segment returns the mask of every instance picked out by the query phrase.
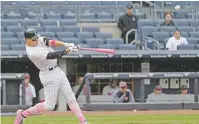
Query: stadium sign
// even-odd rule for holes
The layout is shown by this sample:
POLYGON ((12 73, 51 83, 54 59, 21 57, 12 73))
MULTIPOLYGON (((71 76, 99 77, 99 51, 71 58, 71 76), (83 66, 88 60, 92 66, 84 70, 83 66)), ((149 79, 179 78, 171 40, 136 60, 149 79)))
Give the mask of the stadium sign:
POLYGON ((183 73, 165 73, 164 76, 167 77, 183 77, 184 76, 183 73))
POLYGON ((139 73, 141 74, 136 73, 138 74, 134 73, 129 73, 129 77, 132 78, 146 78, 150 75, 143 73, 139 73))
POLYGON ((102 74, 94 74, 93 77, 96 78, 112 78, 113 76, 113 74, 104 74, 100 73, 102 74))

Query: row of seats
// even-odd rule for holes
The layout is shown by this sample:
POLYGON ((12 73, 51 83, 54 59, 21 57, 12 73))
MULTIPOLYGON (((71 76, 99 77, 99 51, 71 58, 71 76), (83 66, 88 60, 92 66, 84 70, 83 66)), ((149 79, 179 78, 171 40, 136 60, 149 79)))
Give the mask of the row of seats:
POLYGON ((26 29, 28 28, 32 28, 36 30, 38 31, 36 32, 75 32, 73 33, 80 32, 94 32, 92 33, 100 32, 100 28, 98 27, 82 27, 82 28, 75 26, 66 26, 62 27, 54 26, 48 26, 42 27, 36 26, 32 26, 24 27, 26 28, 19 26, 21 27, 17 26, 9 26, 5 27, 3 29, 3 26, 1 31, 5 34, 6 34, 6 30, 8 32, 14 32, 14 33, 18 32, 22 32, 26 29))
MULTIPOLYGON (((42 36, 55 39, 70 38, 75 38, 77 37, 81 42, 84 41, 89 38, 94 38, 101 39, 106 40, 104 39, 112 38, 112 34, 110 33, 102 33, 98 32, 94 33, 90 32, 75 32, 77 33, 71 32, 59 32, 55 33, 51 32, 38 32, 38 34, 40 34, 42 36)), ((11 38, 16 39, 18 38, 19 40, 24 38, 24 32, 20 32, 16 33, 16 36, 14 33, 10 32, 2 32, 1 37, 3 39, 11 38)))
POLYGON ((130 3, 132 2, 128 1, 2 1, 1 5, 2 4, 4 6, 52 6, 63 5, 61 6, 65 5, 76 6, 82 6, 80 5, 85 6, 83 5, 99 6, 125 6, 130 3))
POLYGON ((179 45, 177 48, 179 50, 195 50, 193 49, 197 50, 195 49, 199 50, 199 44, 187 44, 183 45, 179 45))
MULTIPOLYGON (((190 26, 194 27, 199 26, 199 20, 195 20, 183 19, 178 19, 180 20, 175 19, 173 20, 176 25, 179 26, 190 26)), ((145 19, 140 19, 138 22, 138 27, 140 28, 146 26, 158 26, 165 20, 153 20, 147 19, 143 20, 145 19)))
MULTIPOLYGON (((117 45, 107 44, 98 44, 100 45, 95 45, 96 48, 103 48, 112 49, 127 50, 136 50, 136 46, 134 45, 123 44, 119 44, 116 46, 117 45)), ((10 50, 14 50, 25 51, 26 49, 25 50, 25 45, 19 44, 14 44, 12 45, 1 45, 1 50, 3 51, 10 50)), ((87 44, 79 44, 80 46, 89 48, 90 47, 94 48, 92 47, 94 46, 87 44)), ((56 50, 63 50, 66 48, 62 47, 57 47, 56 50)))
POLYGON ((36 20, 38 19, 32 20, 27 20, 21 19, 17 20, 9 19, 2 19, 1 21, 1 25, 4 26, 41 26, 39 25, 44 26, 73 26, 77 25, 77 21, 75 20, 59 19, 46 19, 36 20))

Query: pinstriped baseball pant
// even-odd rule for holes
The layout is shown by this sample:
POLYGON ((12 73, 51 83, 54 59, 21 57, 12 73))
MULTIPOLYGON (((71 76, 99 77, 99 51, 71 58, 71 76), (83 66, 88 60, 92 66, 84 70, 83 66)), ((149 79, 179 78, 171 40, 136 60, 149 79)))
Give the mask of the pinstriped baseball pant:
POLYGON ((45 104, 44 102, 45 107, 49 109, 49 110, 53 110, 57 101, 57 97, 58 91, 62 91, 61 92, 64 96, 67 103, 73 102, 77 101, 76 100, 75 96, 72 90, 69 82, 63 71, 58 67, 50 71, 40 71, 39 75, 40 79, 41 82, 44 88, 45 104))

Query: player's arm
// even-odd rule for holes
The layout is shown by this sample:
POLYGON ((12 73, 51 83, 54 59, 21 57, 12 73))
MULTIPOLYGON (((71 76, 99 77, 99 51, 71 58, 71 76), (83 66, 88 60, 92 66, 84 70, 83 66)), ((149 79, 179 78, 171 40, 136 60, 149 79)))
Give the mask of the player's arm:
POLYGON ((64 55, 65 55, 71 51, 70 49, 65 49, 67 50, 60 51, 50 52, 48 53, 46 58, 49 59, 55 59, 63 56, 64 55))
POLYGON ((61 46, 72 47, 75 45, 72 43, 65 43, 61 41, 48 39, 49 38, 45 38, 43 39, 46 46, 54 46, 52 47, 61 46))

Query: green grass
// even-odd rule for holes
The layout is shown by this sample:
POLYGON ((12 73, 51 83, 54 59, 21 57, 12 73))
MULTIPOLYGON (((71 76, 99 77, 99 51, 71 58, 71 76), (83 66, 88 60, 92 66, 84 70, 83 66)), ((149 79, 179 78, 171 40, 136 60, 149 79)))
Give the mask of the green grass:
MULTIPOLYGON (((199 124, 199 115, 158 115, 152 114, 154 115, 133 115, 117 116, 113 116, 109 115, 105 116, 86 116, 90 123, 93 124, 199 124)), ((25 120, 25 124, 79 124, 77 120, 74 116, 32 116, 25 120)), ((2 123, 0 124, 13 124, 14 122, 14 116, 10 117, 2 117, 1 119, 2 123)))

